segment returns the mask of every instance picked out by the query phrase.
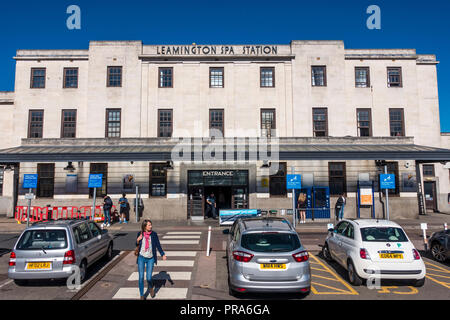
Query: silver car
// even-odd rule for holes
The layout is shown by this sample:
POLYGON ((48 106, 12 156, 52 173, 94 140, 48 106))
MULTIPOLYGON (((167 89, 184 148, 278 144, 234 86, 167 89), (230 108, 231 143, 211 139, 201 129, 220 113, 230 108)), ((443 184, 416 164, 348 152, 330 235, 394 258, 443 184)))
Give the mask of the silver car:
POLYGON ((19 238, 11 253, 8 272, 9 278, 14 279, 17 284, 23 284, 26 280, 43 279, 61 279, 70 277, 79 266, 81 282, 85 281, 87 268, 103 257, 111 260, 113 252, 113 239, 106 230, 101 230, 96 223, 86 220, 58 220, 35 224, 24 231, 19 238))
POLYGON ((224 234, 228 234, 227 249, 228 281, 230 295, 248 292, 287 292, 309 294, 311 282, 309 255, 301 243, 298 235, 287 219, 273 218, 250 218, 236 220, 231 229, 224 230, 224 234))

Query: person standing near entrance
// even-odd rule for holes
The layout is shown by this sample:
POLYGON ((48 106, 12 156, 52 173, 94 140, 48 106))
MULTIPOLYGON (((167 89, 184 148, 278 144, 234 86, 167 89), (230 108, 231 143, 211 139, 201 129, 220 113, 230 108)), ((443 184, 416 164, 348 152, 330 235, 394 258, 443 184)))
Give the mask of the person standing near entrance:
POLYGON ((128 200, 125 193, 123 193, 122 196, 123 197, 119 199, 120 209, 120 224, 124 223, 127 224, 127 220, 129 215, 129 208, 130 208, 128 200))
POLYGON ((217 219, 216 214, 216 206, 217 208, 216 199, 213 192, 206 200, 207 204, 206 216, 209 216, 213 218, 213 219, 217 219))
POLYGON ((335 210, 335 214, 337 222, 338 221, 342 220, 344 215, 344 210, 346 202, 346 200, 343 193, 339 196, 339 197, 336 203, 335 210))
POLYGON ((304 224, 305 222, 306 224, 306 210, 307 206, 306 195, 303 193, 299 194, 298 203, 297 207, 299 211, 300 223, 304 224))
POLYGON ((146 278, 149 292, 151 297, 154 298, 155 294, 152 279, 153 268, 156 263, 157 265, 157 249, 162 257, 163 261, 168 260, 161 246, 157 233, 152 230, 152 224, 151 220, 144 220, 141 227, 141 232, 138 233, 136 244, 136 249, 138 269, 139 279, 139 285, 140 299, 145 301, 144 288, 144 273, 147 272, 146 278))
POLYGON ((110 197, 106 195, 104 198, 103 206, 104 212, 104 218, 105 216, 104 224, 102 224, 102 227, 110 227, 111 223, 111 210, 113 205, 112 201, 110 197))

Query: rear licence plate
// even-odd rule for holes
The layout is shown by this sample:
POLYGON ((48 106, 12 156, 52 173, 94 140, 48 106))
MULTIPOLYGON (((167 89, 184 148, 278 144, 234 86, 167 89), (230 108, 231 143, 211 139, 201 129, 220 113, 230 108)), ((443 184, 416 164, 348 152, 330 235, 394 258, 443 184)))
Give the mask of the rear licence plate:
POLYGON ((27 263, 27 265, 26 269, 29 270, 51 270, 52 268, 52 263, 50 262, 37 262, 35 263, 27 263))
POLYGON ((261 264, 260 267, 261 269, 265 269, 280 270, 285 270, 286 268, 286 264, 261 264))
POLYGON ((403 259, 403 254, 398 254, 384 253, 380 253, 380 258, 383 259, 403 259))

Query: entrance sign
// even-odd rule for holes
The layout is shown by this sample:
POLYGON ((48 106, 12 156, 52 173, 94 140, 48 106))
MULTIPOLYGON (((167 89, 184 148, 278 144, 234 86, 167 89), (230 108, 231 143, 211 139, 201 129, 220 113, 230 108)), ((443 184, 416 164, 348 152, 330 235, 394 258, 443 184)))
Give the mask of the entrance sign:
POLYGON ((102 186, 102 182, 103 174, 90 174, 89 179, 89 183, 88 187, 91 188, 101 188, 102 186))
POLYGON ((383 189, 396 189, 395 179, 395 175, 393 174, 381 174, 380 177, 380 188, 383 189))
POLYGON ((253 209, 241 209, 239 210, 220 210, 219 215, 219 221, 220 225, 232 225, 236 219, 241 218, 247 218, 256 217, 261 215, 261 210, 253 209))
POLYGON ((26 174, 24 175, 23 184, 23 188, 26 189, 36 189, 37 187, 38 175, 36 174, 26 174))
POLYGON ((301 189, 301 175, 289 174, 287 176, 286 182, 287 180, 287 187, 285 187, 289 190, 290 188, 291 190, 294 189, 296 190, 301 189))

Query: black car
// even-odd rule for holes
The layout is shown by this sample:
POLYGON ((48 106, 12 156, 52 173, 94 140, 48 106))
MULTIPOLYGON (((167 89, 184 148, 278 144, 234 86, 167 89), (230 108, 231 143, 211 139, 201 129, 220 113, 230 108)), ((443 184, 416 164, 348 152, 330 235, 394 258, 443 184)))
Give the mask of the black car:
POLYGON ((430 250, 432 255, 434 259, 440 262, 444 262, 450 258, 450 230, 443 230, 445 231, 436 232, 430 237, 428 242, 430 246, 430 250))

